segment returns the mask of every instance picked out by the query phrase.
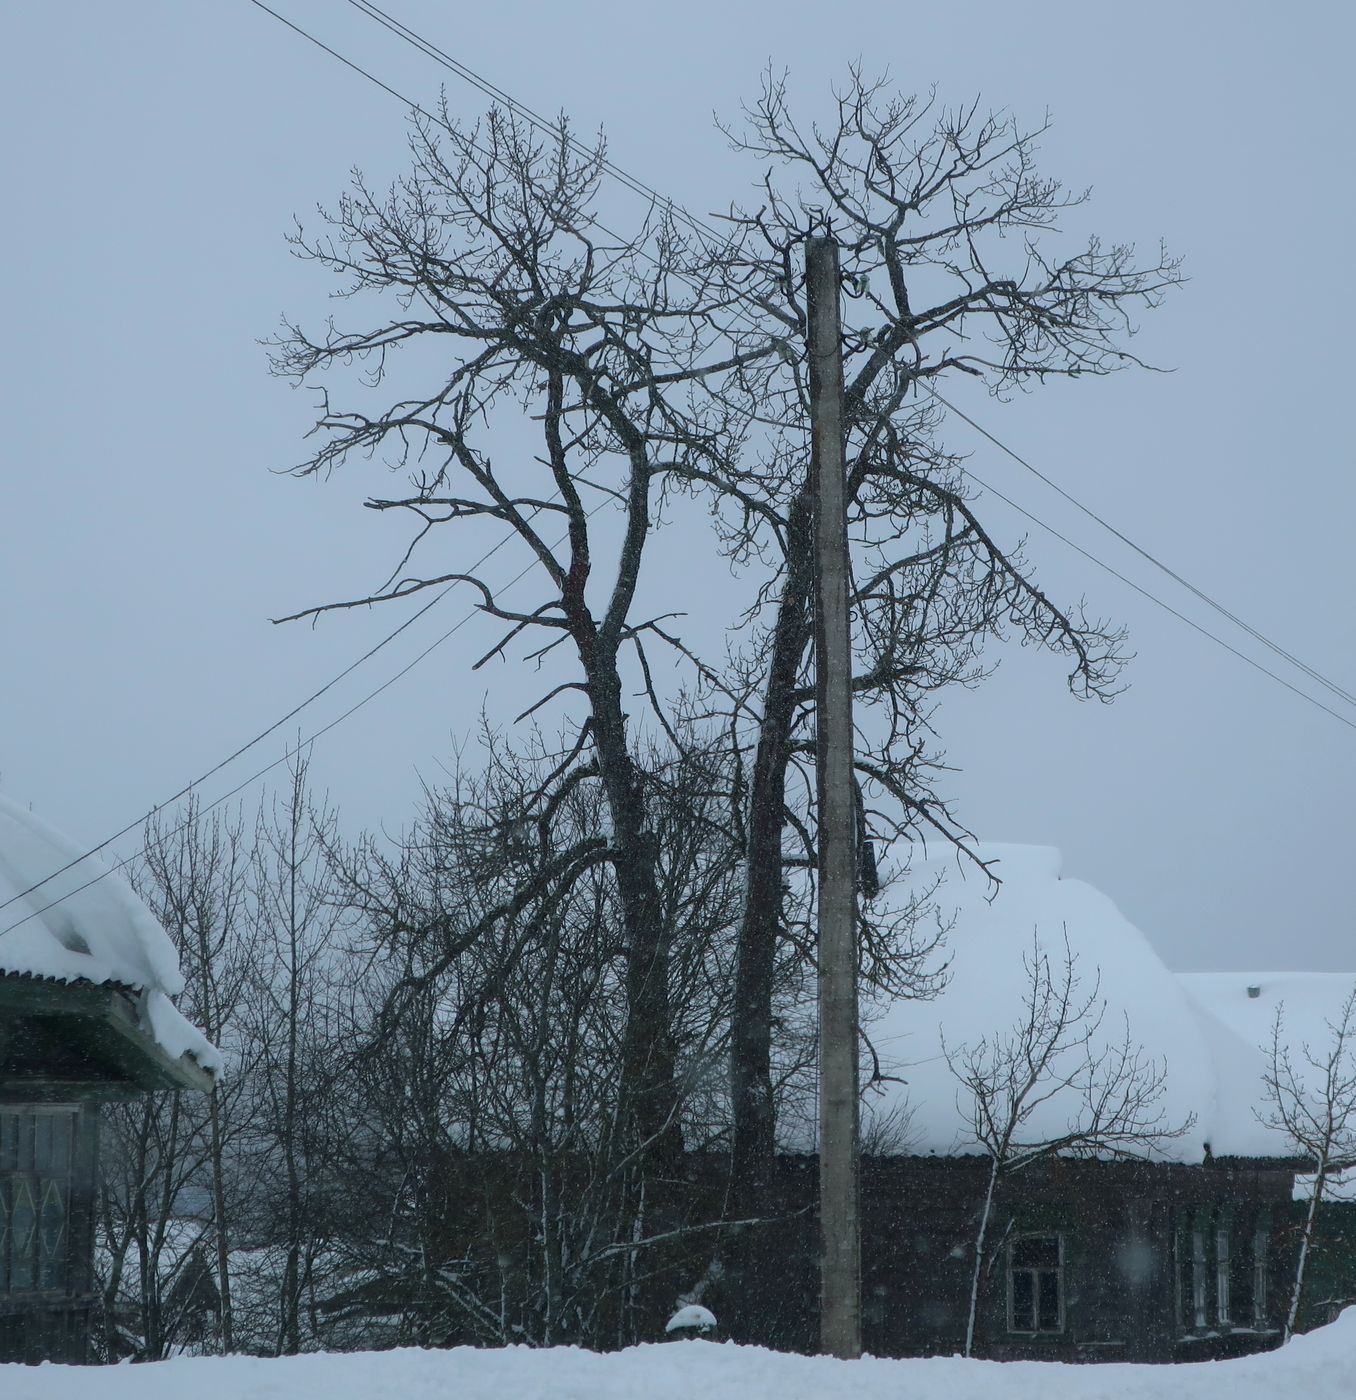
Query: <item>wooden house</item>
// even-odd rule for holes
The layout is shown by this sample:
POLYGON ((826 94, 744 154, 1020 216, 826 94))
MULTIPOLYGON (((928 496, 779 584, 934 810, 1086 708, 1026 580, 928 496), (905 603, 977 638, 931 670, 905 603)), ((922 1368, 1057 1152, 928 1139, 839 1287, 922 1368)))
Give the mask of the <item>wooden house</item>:
MULTIPOLYGON (((1321 1047, 1354 978, 1337 974, 1172 973, 1146 938, 1097 889, 1062 875, 1058 852, 1045 848, 988 846, 980 849, 1002 881, 1000 888, 953 863, 939 895, 951 960, 944 989, 931 1001, 864 999, 861 1024, 872 1053, 863 1061, 862 1259, 863 1345, 877 1356, 955 1354, 964 1349, 972 1288, 976 1288, 974 1353, 996 1359, 1184 1361, 1239 1354, 1276 1345, 1289 1301, 1297 1244, 1295 1184, 1309 1166, 1283 1134, 1268 1126, 1262 1073, 1278 1008, 1291 1046, 1321 1047), (1017 1149, 1061 1138, 1087 1113, 1079 1085, 1057 1086, 1085 1053, 1133 1051, 1160 1085, 1147 1114, 1164 1132, 1040 1155, 1000 1176, 976 1279, 976 1245, 992 1160, 983 1140, 973 1095, 958 1074, 967 1051, 1020 1042, 1040 973, 1048 997, 1070 968, 1074 1007, 1087 1007, 1088 1046, 1072 1033, 1066 1057, 1050 1063, 1016 1130, 1017 1149)), ((778 1276, 758 1313, 770 1322, 762 1341, 814 1350, 818 1331, 813 1104, 791 1094, 781 1120, 778 1276)), ((928 885, 926 865, 914 881, 928 885)))
MULTIPOLYGON (((995 1359, 1163 1362, 1201 1361, 1266 1349, 1279 1343, 1295 1272, 1298 1179, 1310 1167, 1282 1134, 1266 1126, 1263 1075, 1275 1013, 1284 1004, 1290 1043, 1320 1045, 1353 980, 1336 974, 1175 974, 1110 900, 1083 882, 1063 877, 1056 851, 984 847, 1002 887, 954 868, 936 899, 948 932, 946 984, 931 1000, 863 998, 861 1232, 863 1344, 878 1357, 963 1353, 974 1289, 974 1355, 995 1359), (1045 967, 1036 995, 1059 995, 1067 966, 1072 1009, 1087 1012, 1042 1070, 1021 1115, 978 1249, 992 1165, 963 1075, 966 1051, 1017 1044, 1030 1017, 1034 971, 1045 967), (1088 1107, 1082 1057, 1107 1055, 1113 1068, 1122 1049, 1141 1068, 1150 1092, 1138 1119, 1145 1132, 1066 1141, 1088 1107)), ((819 1350, 819 1284, 814 1077, 813 1064, 790 1076, 778 1104, 778 1152, 756 1216, 715 1269, 706 1224, 723 1210, 730 1163, 717 1147, 690 1153, 670 1217, 650 1225, 656 1235, 698 1224, 669 1260, 673 1305, 698 1301, 716 1314, 722 1338, 796 1351, 819 1350)), ((534 1162, 487 1149, 446 1153, 420 1186, 433 1227, 419 1248, 475 1270, 479 1288, 529 1266, 536 1226, 515 1195, 515 1181, 531 1189, 534 1162)), ((1322 1251, 1324 1298, 1344 1296, 1350 1280, 1322 1251)), ((454 1321, 442 1339, 450 1344, 482 1341, 475 1322, 454 1321)), ((927 890, 934 874, 923 868, 910 884, 927 890)), ((417 1311, 419 1280, 401 1304, 417 1311)), ((648 1319, 658 1332, 669 1313, 661 1307, 648 1319)))
MULTIPOLYGON (((995 1230, 980 1272, 973 1352, 986 1359, 1169 1362, 1215 1359, 1269 1348, 1278 1344, 1294 1272, 1293 1168, 1282 1162, 1193 1164, 1055 1159, 1035 1165, 1006 1185, 995 1207, 995 1230)), ((873 1356, 961 1355, 965 1345, 978 1215, 984 1197, 988 1163, 982 1159, 867 1155, 861 1163, 863 1346, 873 1356)), ((711 1289, 704 1296, 723 1323, 742 1315, 742 1339, 809 1353, 818 1348, 817 1229, 814 1221, 817 1163, 808 1155, 780 1159, 774 1257, 777 1265, 761 1280, 756 1307, 742 1307, 711 1289)))
POLYGON ((167 936, 123 881, 86 859, 73 844, 12 803, 0 800, 0 1361, 86 1361, 94 1296, 93 1264, 99 1103, 162 1089, 210 1090, 219 1062, 215 1050, 174 1008, 170 998, 182 988, 176 954, 167 936))

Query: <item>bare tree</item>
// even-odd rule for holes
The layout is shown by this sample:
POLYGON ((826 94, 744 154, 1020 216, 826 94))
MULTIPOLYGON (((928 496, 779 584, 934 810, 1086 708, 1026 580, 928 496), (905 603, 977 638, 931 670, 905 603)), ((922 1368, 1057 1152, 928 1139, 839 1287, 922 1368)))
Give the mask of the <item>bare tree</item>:
POLYGON ((1285 1034, 1284 1005, 1277 1006, 1263 1079, 1267 1108, 1257 1116, 1264 1124, 1284 1134, 1295 1151, 1312 1165, 1312 1187, 1301 1233, 1290 1300, 1283 1331, 1283 1342, 1294 1334, 1304 1289, 1306 1268, 1313 1244, 1318 1210, 1330 1181, 1356 1164, 1356 991, 1354 987, 1333 1019, 1327 1022, 1328 1038, 1324 1046, 1301 1045, 1298 1064, 1285 1034))
POLYGON ((974 1043, 942 1048, 951 1072, 959 1083, 958 1106, 969 1119, 973 1140, 990 1159, 986 1187, 978 1218, 963 1354, 972 1355, 986 1244, 1000 1181, 1039 1161, 1060 1155, 1111 1157, 1150 1156, 1168 1140, 1184 1135, 1194 1119, 1173 1126, 1165 1119, 1160 1105, 1165 1083, 1165 1065, 1148 1057, 1141 1045, 1132 1042, 1128 1023, 1118 1039, 1101 1037, 1106 1005, 1100 994, 1100 972, 1085 989, 1065 932, 1062 955, 1053 962, 1035 935, 1031 953, 1024 956, 1023 1014, 1008 1027, 974 1043))
POLYGON ((978 378, 994 392, 1140 363, 1123 347, 1136 310, 1153 307, 1180 278, 1175 262, 1092 241, 1060 257, 1049 246, 1059 215, 1081 201, 1034 171, 1037 136, 1010 119, 893 96, 855 73, 829 129, 803 134, 789 113, 783 85, 769 81, 735 145, 766 167, 760 208, 730 212, 724 239, 692 235, 665 209, 654 210, 635 234, 608 234, 592 221, 603 148, 581 157, 566 131, 542 141, 500 112, 472 129, 419 117, 412 137, 413 173, 379 196, 359 179, 316 237, 297 230, 295 251, 340 275, 350 304, 388 301, 366 329, 329 328, 318 338, 288 324, 276 347, 277 372, 324 388, 320 447, 297 471, 322 475, 361 455, 407 471, 408 490, 367 505, 413 518, 413 541, 386 583, 366 596, 296 614, 405 598, 424 589, 464 583, 508 632, 481 662, 519 645, 554 665, 567 642, 575 664, 518 716, 579 694, 584 707, 527 813, 532 820, 577 782, 600 782, 627 950, 626 1119, 637 1146, 676 1167, 681 1142, 666 933, 625 685, 644 699, 671 741, 676 737, 646 649, 668 645, 694 667, 706 709, 730 734, 735 835, 744 847, 746 884, 734 976, 730 1212, 740 1218, 764 1200, 774 1165, 773 1001, 781 952, 794 947, 785 913, 786 871, 814 850, 813 808, 807 790, 814 699, 804 671, 811 630, 801 245, 808 231, 830 225, 843 249, 858 702, 863 882, 871 884, 871 844, 929 825, 964 845, 965 835, 930 787, 936 763, 928 699, 942 686, 979 680, 983 640, 1008 633, 1066 656, 1075 693, 1109 699, 1120 664, 1120 633, 1046 597, 1018 551, 1004 549, 983 524, 955 461, 938 446, 941 412, 918 392, 949 374, 978 378), (669 495, 702 493, 733 564, 755 570, 752 644, 728 669, 692 652, 665 617, 633 616, 647 544, 669 495), (438 535, 485 519, 509 525, 540 566, 534 600, 511 609, 481 575, 423 562, 438 535), (491 452, 492 428, 522 410, 541 432, 535 459, 491 452), (330 380, 355 363, 369 372, 345 408, 332 405, 330 380), (615 510, 620 549, 605 550, 594 513, 615 510), (387 388, 403 362, 426 379, 401 396, 387 388))
POLYGON ((231 1283, 231 1235, 237 1201, 229 1157, 240 1141, 249 1058, 239 1033, 248 959, 245 875, 249 857, 239 821, 204 815, 193 801, 179 817, 154 816, 146 825, 143 861, 132 877, 138 892, 175 942, 187 984, 179 1005, 213 1042, 227 1052, 231 1067, 206 1096, 175 1091, 111 1109, 105 1116, 101 1225, 109 1267, 104 1286, 109 1354, 159 1358, 184 1341, 186 1327, 202 1328, 189 1314, 209 1305, 217 1324, 216 1348, 228 1352, 234 1346, 231 1283), (128 1311, 138 1318, 133 1336, 120 1327, 119 1317, 128 1311), (189 1269, 202 1277, 195 1287, 178 1286, 189 1269), (210 1280, 210 1301, 201 1280, 210 1280))
POLYGON ((188 1317, 179 1303, 184 1295, 178 1287, 195 1250, 211 1238, 211 1221, 202 1219, 188 1223, 188 1238, 177 1216, 186 1200, 201 1192, 210 1175, 211 1162, 203 1123, 177 1093, 144 1097, 135 1103, 110 1106, 102 1113, 99 1206, 100 1280, 104 1324, 100 1350, 106 1360, 161 1358, 186 1341, 188 1317))
MULTIPOLYGON (((364 933, 379 989, 356 1070, 371 1130, 361 1135, 355 1170, 378 1182, 388 1206, 354 1233, 362 1245, 354 1266, 401 1316, 405 1341, 617 1345, 654 1335, 704 1244, 721 1224, 721 1181, 655 1184, 655 1164, 624 1129, 620 1071, 626 1051, 626 954, 618 888, 604 837, 605 799, 596 784, 579 783, 560 793, 547 821, 526 818, 550 755, 527 759, 496 744, 487 772, 429 792, 420 818, 392 849, 368 839, 345 860, 341 878, 364 933)), ((727 831, 728 803, 718 755, 706 764, 690 750, 682 760, 644 766, 647 818, 659 838, 658 887, 671 942, 670 991, 682 1130, 693 1151, 689 1176, 721 1134, 724 1118, 722 1062, 727 1049, 729 937, 740 885, 727 831)))
MULTIPOLYGON (((1005 549, 985 526, 957 462, 938 445, 944 416, 927 390, 950 377, 977 379, 998 395, 1056 378, 1105 373, 1140 361, 1125 348, 1135 311, 1153 308, 1180 279, 1177 262, 1161 254, 1140 264, 1129 247, 1090 241, 1062 254, 1053 249, 1060 215, 1084 201, 1035 171, 1040 131, 972 105, 946 110, 930 98, 898 97, 854 71, 829 124, 804 131, 790 112, 784 83, 770 77, 732 144, 764 165, 760 206, 729 215, 738 234, 726 273, 758 310, 758 333, 782 337, 782 360, 742 359, 732 378, 759 403, 759 465, 746 464, 722 515, 731 552, 768 557, 775 565, 749 616, 774 616, 742 678, 729 682, 733 711, 753 718, 751 776, 747 796, 747 896, 738 939, 733 1091, 732 1210, 764 1194, 773 1164, 771 968, 786 927, 781 915, 788 823, 799 836, 791 859, 803 859, 814 842, 808 778, 813 691, 804 672, 812 626, 804 443, 808 388, 798 349, 806 325, 799 249, 808 231, 830 226, 842 249, 854 615, 864 892, 870 894, 870 843, 929 828, 966 849, 964 833, 934 791, 930 699, 942 687, 981 680, 985 640, 1009 634, 1068 658, 1070 688, 1078 697, 1112 698, 1120 665, 1120 632, 1046 596, 1019 551, 1005 549)), ((751 328, 736 343, 753 349, 751 328)))
MULTIPOLYGON (((603 146, 581 156, 565 130, 545 141, 498 110, 473 129, 458 126, 444 107, 438 120, 417 116, 411 141, 413 171, 382 197, 358 179, 315 239, 297 231, 294 250, 344 278, 351 305, 374 294, 390 303, 369 330, 329 329, 318 339, 289 324, 276 345, 275 369, 298 383, 319 383, 355 362, 368 369, 368 388, 353 391, 356 408, 333 408, 327 391, 318 429, 325 442, 297 472, 324 475, 354 457, 381 455, 409 471, 407 494, 367 501, 376 512, 406 512, 416 523, 415 539, 384 587, 363 598, 300 613, 400 599, 429 588, 464 583, 508 632, 478 665, 525 638, 540 660, 564 642, 572 649, 576 668, 525 705, 520 719, 563 697, 582 694, 585 708, 527 816, 550 804, 554 788, 596 778, 604 793, 627 961, 623 1115, 638 1151, 659 1154, 676 1170, 681 1154, 668 982, 669 941, 660 910, 654 834, 648 823, 623 695, 625 656, 633 656, 637 688, 657 705, 646 645, 683 646, 661 619, 633 617, 643 558, 664 493, 724 475, 744 427, 703 385, 731 373, 732 358, 718 331, 731 294, 711 282, 711 254, 684 237, 673 217, 656 210, 631 237, 613 238, 593 224, 590 206, 602 172, 603 146), (510 526, 538 564, 536 598, 515 609, 480 574, 421 568, 414 555, 437 528, 485 520, 510 526), (439 353, 428 386, 368 408, 396 370, 396 352, 420 343, 439 353), (490 424, 525 412, 541 431, 536 456, 494 455, 490 424), (592 518, 605 505, 615 513, 620 545, 597 541, 592 518)), ((767 336, 750 355, 776 357, 767 336)))
POLYGON ((269 1241, 282 1246, 282 1277, 271 1281, 277 1291, 272 1351, 290 1355, 300 1350, 302 1302, 310 1287, 324 1228, 318 1220, 313 1193, 324 1176, 322 1165, 328 1089, 335 1071, 330 1061, 337 1042, 331 994, 336 973, 338 902, 327 854, 336 845, 336 814, 324 801, 314 802, 309 789, 309 756, 297 755, 289 766, 287 787, 258 818, 249 871, 252 929, 248 1004, 244 1012, 255 1053, 250 1159, 255 1165, 254 1213, 265 1218, 269 1241))

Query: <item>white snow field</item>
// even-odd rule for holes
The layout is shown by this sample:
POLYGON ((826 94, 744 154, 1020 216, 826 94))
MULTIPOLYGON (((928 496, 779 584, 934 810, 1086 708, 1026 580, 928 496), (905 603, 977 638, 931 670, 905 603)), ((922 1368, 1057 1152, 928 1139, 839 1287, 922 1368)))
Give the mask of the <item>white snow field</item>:
POLYGON ((769 1352, 760 1348, 695 1341, 644 1345, 606 1356, 573 1348, 540 1349, 516 1348, 311 1355, 284 1359, 200 1358, 102 1368, 0 1366, 0 1395, 6 1400, 1292 1400, 1350 1400, 1356 1393, 1356 1307, 1328 1327, 1295 1339, 1282 1351, 1227 1361, 1167 1366, 968 1361, 958 1358, 842 1361, 769 1352))

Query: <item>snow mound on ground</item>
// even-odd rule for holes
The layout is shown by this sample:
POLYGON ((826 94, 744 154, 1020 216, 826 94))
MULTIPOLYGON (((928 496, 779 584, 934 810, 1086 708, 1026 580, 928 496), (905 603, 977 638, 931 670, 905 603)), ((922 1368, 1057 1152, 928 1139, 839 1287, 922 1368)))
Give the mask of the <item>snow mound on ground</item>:
POLYGON ((680 1330, 693 1329, 703 1332, 714 1331, 718 1322, 711 1310, 699 1305, 688 1305, 678 1310, 669 1320, 665 1328, 666 1334, 680 1330))
POLYGON ((398 1397, 402 1400, 505 1400, 693 1400, 899 1400, 900 1395, 915 1400, 1274 1400, 1277 1395, 1303 1395, 1306 1400, 1349 1400, 1356 1363, 1356 1310, 1349 1310, 1335 1324, 1295 1340, 1281 1351, 1229 1361, 1178 1365, 999 1363, 951 1358, 842 1361, 784 1354, 730 1343, 693 1346, 651 1344, 604 1356, 574 1348, 513 1348, 311 1355, 284 1359, 210 1358, 102 1368, 0 1366, 0 1392, 17 1400, 179 1400, 188 1393, 201 1400, 366 1400, 370 1397, 398 1397))
POLYGON ((182 991, 184 983, 173 941, 127 883, 96 856, 82 858, 83 849, 24 809, 0 797, 0 972, 68 982, 113 983, 142 992, 140 1012, 146 1031, 173 1057, 191 1052, 205 1068, 219 1069, 221 1057, 205 1038, 173 1006, 170 999, 182 991))

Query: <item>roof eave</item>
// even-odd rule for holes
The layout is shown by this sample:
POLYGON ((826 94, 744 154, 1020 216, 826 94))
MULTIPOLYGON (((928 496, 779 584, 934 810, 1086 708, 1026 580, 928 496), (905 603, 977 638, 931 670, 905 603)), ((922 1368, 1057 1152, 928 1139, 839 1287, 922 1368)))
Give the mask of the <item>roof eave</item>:
MULTIPOLYGON (((67 1018, 80 1022, 96 1046, 100 1056, 113 1066, 117 1077, 63 1081, 40 1080, 44 1093, 61 1096, 63 1084, 68 1097, 126 1097, 134 1093, 170 1089, 211 1090, 215 1077, 188 1055, 172 1057, 143 1028, 133 999, 135 991, 115 985, 57 981, 15 972, 0 972, 0 1010, 67 1018)), ((23 1094, 27 1093, 23 1079, 17 1079, 9 1086, 23 1094)))

